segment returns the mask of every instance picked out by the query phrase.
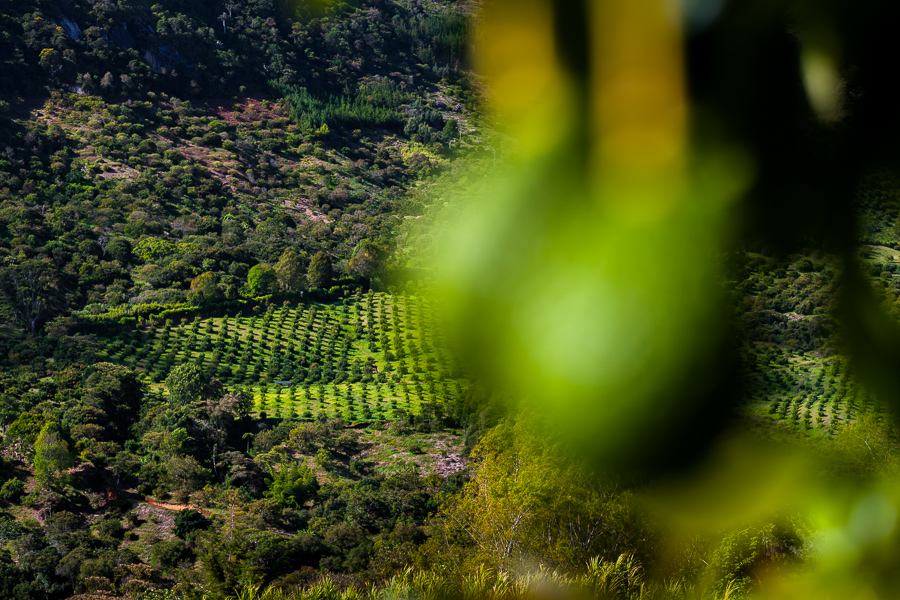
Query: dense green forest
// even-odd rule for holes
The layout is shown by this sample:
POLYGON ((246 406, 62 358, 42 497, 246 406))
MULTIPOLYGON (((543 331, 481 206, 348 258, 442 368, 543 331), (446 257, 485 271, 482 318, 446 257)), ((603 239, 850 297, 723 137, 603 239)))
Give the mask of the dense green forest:
POLYGON ((895 419, 900 332, 900 196, 885 62, 895 55, 882 28, 900 20, 876 6, 831 9, 821 22, 810 7, 683 6, 679 29, 655 0, 596 3, 433 0, 34 0, 0 7, 0 597, 24 600, 376 599, 705 598, 891 597, 895 586, 900 432, 895 419), (845 41, 840 61, 829 54, 831 38, 845 41))
POLYGON ((461 44, 468 22, 464 11, 452 6, 400 6, 391 2, 326 6, 299 20, 270 2, 230 4, 210 13, 212 6, 138 3, 60 4, 50 2, 24 5, 4 16, 3 145, 4 248, 8 307, 32 334, 54 317, 82 310, 95 315, 133 304, 195 303, 311 288, 329 290, 336 284, 387 287, 379 278, 401 218, 420 214, 421 208, 402 193, 412 183, 444 168, 456 150, 479 138, 461 44), (324 253, 320 276, 305 281, 313 256, 324 253), (277 269, 278 280, 249 271, 256 264, 277 269), (34 298, 23 292, 22 280, 28 280, 34 298))

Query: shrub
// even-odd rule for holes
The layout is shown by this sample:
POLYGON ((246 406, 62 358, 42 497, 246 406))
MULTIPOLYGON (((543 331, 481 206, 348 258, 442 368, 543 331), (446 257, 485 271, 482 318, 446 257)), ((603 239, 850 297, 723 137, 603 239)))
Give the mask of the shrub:
POLYGON ((108 537, 114 539, 121 539, 124 537, 125 531, 120 520, 115 518, 103 519, 96 527, 96 531, 102 536, 108 537))
POLYGON ((193 554, 183 541, 172 540, 174 541, 165 541, 156 543, 152 548, 150 553, 151 563, 154 567, 161 569, 168 569, 175 568, 181 563, 190 560, 193 554))
POLYGON ((810 272, 814 270, 814 266, 811 260, 808 257, 804 257, 798 261, 796 265, 796 269, 801 272, 805 273, 810 272))
POLYGON ((0 488, 0 499, 15 503, 20 499, 24 492, 25 482, 17 478, 6 481, 0 488))
POLYGON ((194 531, 206 529, 210 526, 211 521, 205 517, 199 512, 195 510, 180 510, 176 516, 174 523, 173 533, 180 538, 185 539, 194 531))

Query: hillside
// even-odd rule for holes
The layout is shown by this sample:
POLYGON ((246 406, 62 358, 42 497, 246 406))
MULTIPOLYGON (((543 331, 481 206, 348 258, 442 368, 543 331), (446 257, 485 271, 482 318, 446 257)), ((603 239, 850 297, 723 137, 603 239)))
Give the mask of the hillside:
POLYGON ((0 598, 59 600, 534 600, 565 597, 640 600, 893 596, 900 535, 894 526, 900 501, 900 434, 892 411, 900 344, 900 183, 878 145, 888 109, 870 63, 871 52, 840 73, 810 41, 835 38, 846 18, 818 38, 791 11, 757 14, 733 2, 699 16, 648 4, 438 0, 32 0, 0 9, 0 598))
POLYGON ((395 253, 397 234, 425 209, 414 189, 482 146, 482 123, 466 55, 472 20, 467 4, 452 2, 328 2, 312 5, 262 1, 189 3, 167 0, 159 2, 34 2, 4 7, 0 27, 0 263, 3 452, 0 578, 4 597, 66 598, 75 593, 113 591, 151 595, 177 584, 220 598, 249 583, 308 583, 327 571, 360 585, 389 576, 410 562, 440 495, 459 489, 465 457, 476 439, 463 435, 472 392, 446 351, 432 307, 395 253))
POLYGON ((322 251, 335 270, 312 286, 382 284, 398 226, 422 210, 403 193, 414 182, 444 168, 458 151, 478 144, 478 124, 464 56, 468 19, 464 8, 451 3, 329 3, 310 13, 289 14, 271 2, 229 4, 217 12, 211 4, 151 3, 111 4, 41 2, 4 13, 4 78, 0 119, 2 222, 7 314, 32 333, 55 316, 83 310, 96 315, 127 304, 198 302, 302 288, 311 258, 322 251), (281 260, 280 280, 248 288, 249 269, 258 263, 274 265, 281 260), (27 277, 40 301, 27 307, 20 278, 27 277))
POLYGON ((395 297, 371 292, 364 297, 354 296, 334 304, 284 305, 278 308, 271 303, 264 312, 255 305, 250 317, 235 314, 186 320, 176 327, 170 318, 161 326, 125 330, 114 337, 96 336, 96 359, 124 365, 152 382, 151 389, 165 388, 160 385, 177 365, 191 363, 220 380, 226 390, 249 390, 253 397, 252 414, 265 420, 267 414, 279 418, 342 418, 348 423, 401 419, 401 415, 427 413, 440 415, 453 410, 456 398, 464 394, 458 366, 452 364, 432 308, 423 297, 395 297))

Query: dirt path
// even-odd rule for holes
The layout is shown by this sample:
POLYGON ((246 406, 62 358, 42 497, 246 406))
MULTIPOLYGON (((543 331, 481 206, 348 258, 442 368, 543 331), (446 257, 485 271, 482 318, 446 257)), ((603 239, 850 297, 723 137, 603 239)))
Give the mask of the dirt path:
POLYGON ((177 504, 161 502, 149 497, 144 497, 142 502, 154 507, 175 511, 188 510, 194 510, 199 512, 206 517, 211 517, 211 512, 207 510, 196 507, 190 504, 177 504))

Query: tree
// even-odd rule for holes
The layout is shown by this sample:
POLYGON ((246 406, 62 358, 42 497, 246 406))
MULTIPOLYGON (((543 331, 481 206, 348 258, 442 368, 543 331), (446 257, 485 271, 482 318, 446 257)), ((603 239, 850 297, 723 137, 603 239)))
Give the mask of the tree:
POLYGON ((137 420, 140 406, 144 396, 143 385, 133 371, 125 367, 106 362, 101 362, 90 367, 84 384, 85 396, 80 404, 99 409, 106 418, 104 425, 114 424, 106 429, 110 438, 121 443, 127 439, 129 427, 137 420))
POLYGON ((294 250, 289 248, 284 252, 274 268, 276 273, 279 284, 284 291, 295 291, 304 289, 306 286, 306 276, 303 270, 303 256, 294 250))
POLYGON ((47 415, 30 412, 23 412, 17 416, 15 420, 9 426, 5 434, 5 445, 12 450, 14 454, 22 457, 30 455, 33 450, 34 443, 41 431, 48 421, 47 415))
POLYGON ((312 423, 304 423, 290 431, 289 438, 289 443, 296 448, 303 454, 307 454, 316 449, 323 439, 320 431, 320 427, 312 423))
POLYGON ((193 363, 185 363, 175 367, 166 379, 165 384, 169 392, 170 402, 175 406, 187 406, 202 399, 204 387, 204 378, 201 369, 193 363))
POLYGON ((446 121, 443 131, 443 135, 442 135, 444 143, 449 143, 459 137, 459 128, 456 119, 451 118, 446 121))
POLYGON ((803 257, 796 263, 796 267, 797 271, 801 272, 806 273, 810 272, 814 270, 814 266, 811 260, 807 257, 803 257))
POLYGON ((150 563, 155 567, 161 569, 175 569, 179 564, 192 558, 192 552, 182 541, 174 540, 162 541, 154 544, 150 554, 150 563))
POLYGON ((67 443, 60 434, 57 424, 52 422, 46 424, 39 434, 35 442, 35 456, 34 460, 35 476, 42 485, 47 486, 63 472, 73 464, 73 459, 67 443))
POLYGON ((216 274, 210 272, 205 272, 192 280, 190 284, 190 291, 187 298, 193 303, 198 304, 213 301, 221 296, 221 292, 218 287, 216 274))
POLYGON ((57 270, 49 259, 28 259, 18 264, 8 261, 0 271, 0 293, 11 307, 16 318, 26 326, 30 334, 34 336, 44 321, 51 315, 57 311, 62 302, 57 270))
POLYGON ((365 279, 370 279, 376 275, 380 266, 380 259, 383 252, 378 246, 369 240, 366 239, 361 241, 357 248, 355 253, 349 262, 349 267, 350 271, 359 277, 365 279))
POLYGON ((90 73, 86 73, 81 76, 77 78, 77 84, 85 94, 93 94, 96 90, 96 86, 93 78, 90 73))
POLYGON ((176 455, 171 457, 166 461, 165 468, 167 482, 171 490, 180 492, 186 496, 186 494, 201 488, 203 483, 208 479, 208 473, 193 456, 180 456, 176 455))
POLYGON ((268 481, 270 489, 264 494, 283 506, 301 507, 305 502, 313 497, 318 490, 319 486, 314 473, 305 465, 298 463, 282 464, 274 474, 272 479, 268 481))
POLYGON ((108 461, 110 470, 116 475, 116 487, 120 486, 124 480, 134 476, 139 472, 141 465, 141 459, 138 455, 123 450, 118 452, 108 461))
POLYGON ((268 294, 273 292, 278 281, 278 277, 274 268, 267 264, 261 263, 251 268, 248 274, 248 286, 252 295, 256 296, 268 294))
POLYGON ((106 246, 105 251, 106 253, 123 264, 127 264, 132 258, 132 246, 128 239, 120 237, 112 239, 106 246))
POLYGON ((186 539, 191 532, 199 530, 206 529, 210 526, 211 521, 205 517, 199 512, 195 510, 186 509, 178 512, 175 518, 173 532, 178 538, 186 539))
POLYGON ((332 267, 330 259, 324 252, 320 251, 313 257, 310 263, 307 275, 310 287, 327 289, 330 286, 332 278, 332 267))
POLYGON ((16 566, 8 550, 5 549, 0 552, 0 597, 8 598, 27 597, 32 594, 36 597, 40 593, 38 589, 32 588, 37 585, 29 582, 29 578, 25 571, 16 566))
POLYGON ((111 72, 107 72, 103 77, 100 84, 101 90, 105 93, 112 93, 113 89, 114 78, 111 72))
POLYGON ((227 393, 217 401, 207 400, 207 412, 211 422, 225 429, 229 423, 248 417, 252 404, 252 396, 247 390, 243 390, 237 393, 233 392, 227 393))
POLYGON ((218 400, 214 400, 215 395, 209 395, 206 402, 207 426, 209 432, 208 441, 211 446, 212 462, 214 474, 218 477, 218 464, 219 456, 226 448, 226 441, 237 423, 239 425, 249 416, 249 412, 252 405, 252 395, 245 390, 238 393, 230 392, 221 396, 218 400))
POLYGON ((44 48, 41 52, 39 58, 39 65, 51 74, 54 74, 59 71, 62 61, 62 57, 58 51, 52 48, 44 48))

